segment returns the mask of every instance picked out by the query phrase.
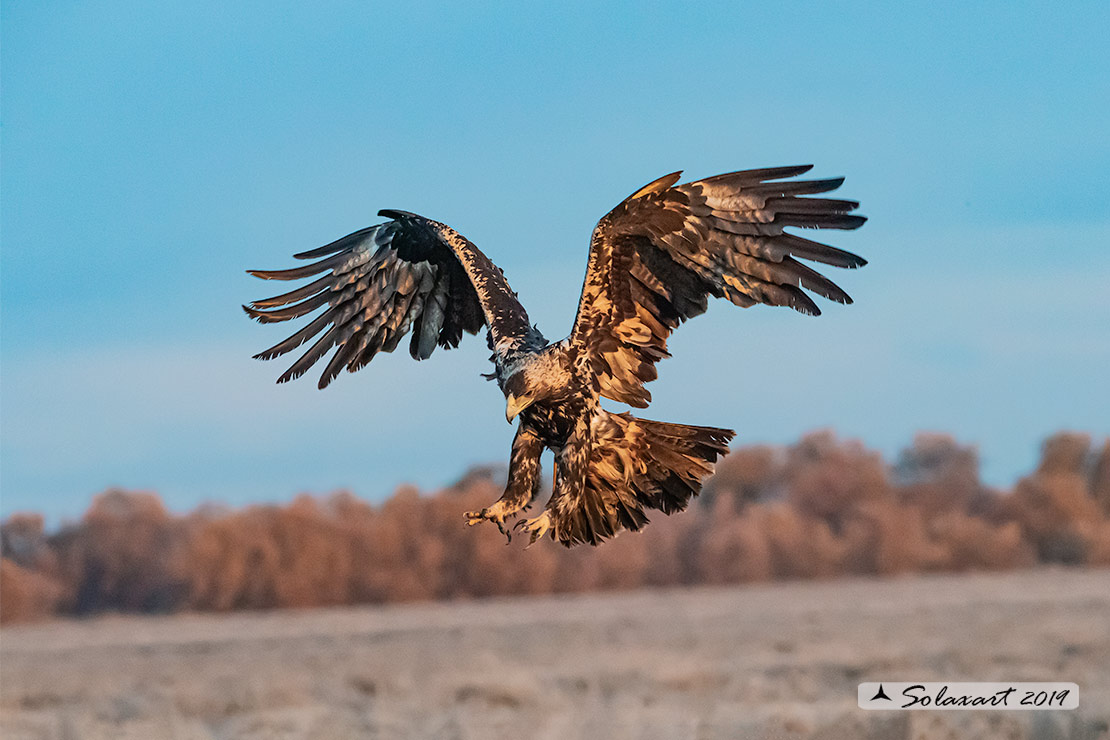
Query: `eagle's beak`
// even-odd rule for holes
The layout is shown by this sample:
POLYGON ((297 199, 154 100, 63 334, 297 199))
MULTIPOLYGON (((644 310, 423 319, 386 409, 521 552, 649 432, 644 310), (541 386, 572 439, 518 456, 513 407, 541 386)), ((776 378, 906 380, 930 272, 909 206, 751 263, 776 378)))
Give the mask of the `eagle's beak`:
POLYGON ((517 415, 533 403, 533 399, 527 396, 521 397, 517 397, 513 395, 509 395, 507 399, 506 410, 506 420, 511 423, 517 415))

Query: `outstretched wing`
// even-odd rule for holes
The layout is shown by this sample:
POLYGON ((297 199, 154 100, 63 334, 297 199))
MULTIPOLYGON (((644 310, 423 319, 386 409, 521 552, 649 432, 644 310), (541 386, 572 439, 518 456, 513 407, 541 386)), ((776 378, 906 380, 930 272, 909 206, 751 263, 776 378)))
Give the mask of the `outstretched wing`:
POLYGON ((784 180, 808 172, 812 165, 735 172, 676 186, 682 172, 672 173, 640 189, 605 216, 595 228, 583 290, 570 342, 587 351, 602 396, 637 407, 645 407, 651 396, 643 385, 657 377, 655 362, 668 355, 665 341, 680 323, 707 310, 707 296, 724 297, 742 308, 759 303, 786 306, 813 316, 821 312, 804 289, 840 303, 852 302, 845 292, 799 259, 852 269, 867 263, 857 255, 785 232, 786 227, 856 229, 866 218, 849 213, 859 207, 855 201, 802 197, 836 190, 844 179, 784 180))
POLYGON ((323 389, 346 367, 351 373, 366 365, 379 351, 392 352, 411 328, 410 354, 416 359, 428 359, 437 345, 447 348, 457 347, 464 332, 475 334, 484 326, 489 327, 489 343, 498 356, 543 341, 499 269, 467 239, 443 224, 403 211, 382 210, 379 215, 394 219, 356 232, 320 248, 294 255, 299 259, 324 258, 303 267, 278 271, 247 271, 266 280, 293 280, 326 274, 293 291, 244 306, 246 313, 264 324, 302 317, 323 306, 324 310, 298 332, 254 357, 267 360, 286 354, 324 332, 279 379, 279 383, 297 378, 335 347, 318 384, 323 389))

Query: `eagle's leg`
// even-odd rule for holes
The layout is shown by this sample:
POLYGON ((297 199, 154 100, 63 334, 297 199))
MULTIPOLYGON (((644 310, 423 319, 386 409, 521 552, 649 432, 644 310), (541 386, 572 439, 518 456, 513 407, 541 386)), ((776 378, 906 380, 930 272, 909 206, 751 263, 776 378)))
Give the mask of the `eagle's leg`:
POLYGON ((490 506, 477 511, 466 512, 467 524, 473 525, 483 521, 493 521, 502 533, 511 536, 505 525, 506 520, 531 505, 540 488, 541 470, 541 456, 544 446, 538 435, 522 423, 518 428, 513 442, 506 488, 501 498, 490 506))
POLYGON ((577 431, 556 454, 556 467, 553 491, 544 511, 540 516, 518 523, 517 526, 530 533, 530 546, 550 531, 553 538, 565 544, 570 540, 563 530, 567 521, 574 517, 567 516, 582 504, 588 470, 592 440, 588 429, 584 428, 577 431))

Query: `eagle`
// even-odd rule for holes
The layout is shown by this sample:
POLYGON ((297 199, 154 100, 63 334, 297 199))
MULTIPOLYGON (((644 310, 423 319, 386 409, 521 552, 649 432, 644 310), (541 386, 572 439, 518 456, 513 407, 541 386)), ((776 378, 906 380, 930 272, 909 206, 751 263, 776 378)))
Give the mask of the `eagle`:
POLYGON ((856 229, 866 222, 855 201, 813 196, 837 190, 844 178, 799 179, 812 164, 738 171, 680 184, 681 171, 668 174, 640 188, 605 215, 593 229, 584 283, 572 330, 565 339, 550 343, 533 324, 502 271, 470 241, 443 223, 409 212, 385 209, 377 214, 387 220, 293 257, 315 262, 291 269, 247 272, 264 280, 313 280, 293 290, 243 306, 249 316, 263 323, 284 322, 324 309, 297 332, 254 357, 268 361, 315 341, 278 379, 278 384, 298 378, 331 352, 318 382, 322 390, 344 370, 356 372, 381 352, 392 352, 407 334, 412 358, 427 360, 437 347, 457 348, 463 336, 485 328, 496 380, 506 399, 506 420, 517 420, 504 495, 486 508, 465 513, 467 523, 493 522, 509 538, 514 529, 523 530, 532 544, 546 534, 567 547, 583 543, 596 545, 624 530, 640 530, 648 521, 648 509, 670 514, 684 510, 734 436, 733 430, 647 420, 602 408, 601 398, 641 409, 652 399, 645 385, 657 377, 656 363, 669 356, 666 340, 681 323, 706 311, 709 297, 724 298, 741 308, 761 304, 789 307, 809 316, 821 313, 809 292, 838 303, 852 303, 846 292, 806 263, 856 269, 867 263, 861 256, 793 234, 789 229, 856 229), (541 455, 546 448, 555 454, 553 490, 542 514, 516 519, 532 505, 541 488, 541 455))

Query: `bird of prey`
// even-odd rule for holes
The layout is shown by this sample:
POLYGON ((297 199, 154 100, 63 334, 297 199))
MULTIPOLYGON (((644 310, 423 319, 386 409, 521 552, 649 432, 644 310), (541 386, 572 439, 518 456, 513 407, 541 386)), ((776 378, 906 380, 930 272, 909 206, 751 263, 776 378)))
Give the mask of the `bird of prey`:
POLYGON ((637 190, 601 219, 592 234, 584 283, 573 328, 566 339, 550 343, 532 323, 503 274, 475 245, 444 223, 400 210, 379 210, 385 221, 294 257, 319 260, 290 270, 248 272, 265 280, 316 279, 289 292, 244 306, 245 312, 262 323, 281 322, 324 309, 297 333, 255 356, 261 359, 277 358, 320 335, 277 382, 298 378, 334 349, 318 382, 321 390, 341 372, 361 369, 380 352, 392 352, 410 332, 409 352, 417 361, 429 358, 436 347, 457 348, 464 333, 475 334, 485 326, 496 380, 506 398, 506 418, 519 421, 512 446, 507 486, 499 501, 466 515, 470 525, 489 520, 508 535, 510 522, 530 507, 540 488, 540 457, 546 447, 554 452, 556 469, 551 497, 541 515, 515 522, 535 541, 547 533, 564 545, 597 544, 623 530, 640 530, 648 521, 645 510, 683 511, 734 435, 732 430, 653 421, 603 409, 601 398, 644 409, 651 398, 645 384, 657 377, 656 363, 667 356, 667 338, 682 322, 705 311, 710 296, 744 307, 760 304, 787 306, 810 316, 821 313, 807 291, 839 303, 852 302, 845 292, 802 260, 849 269, 867 264, 860 256, 790 233, 789 228, 856 229, 864 223, 857 202, 813 196, 838 189, 844 179, 799 179, 812 165, 737 171, 679 185, 681 171, 666 175, 637 190))

